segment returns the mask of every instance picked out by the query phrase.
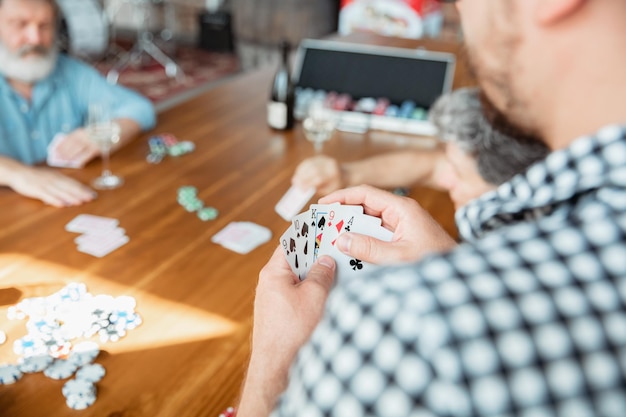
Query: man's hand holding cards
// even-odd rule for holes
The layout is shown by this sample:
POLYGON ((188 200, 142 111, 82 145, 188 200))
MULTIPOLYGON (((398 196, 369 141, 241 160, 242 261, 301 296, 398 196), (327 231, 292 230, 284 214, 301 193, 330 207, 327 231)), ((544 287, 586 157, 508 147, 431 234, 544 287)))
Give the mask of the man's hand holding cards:
POLYGON ((316 204, 311 205, 309 210, 298 215, 293 218, 290 226, 279 239, 288 262, 292 270, 301 280, 305 278, 315 260, 322 255, 329 255, 335 259, 337 266, 337 278, 345 278, 353 276, 358 276, 377 267, 377 266, 370 264, 344 254, 336 246, 336 240, 342 233, 351 232, 367 235, 385 241, 390 241, 393 233, 381 226, 381 219, 364 214, 361 206, 335 204, 326 205, 316 204))

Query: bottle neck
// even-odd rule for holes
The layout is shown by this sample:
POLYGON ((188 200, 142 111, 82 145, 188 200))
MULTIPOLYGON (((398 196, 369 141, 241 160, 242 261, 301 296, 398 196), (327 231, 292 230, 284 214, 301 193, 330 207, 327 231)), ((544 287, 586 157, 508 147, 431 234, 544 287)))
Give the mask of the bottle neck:
POLYGON ((288 66, 289 62, 290 45, 286 42, 285 41, 282 45, 281 49, 282 55, 282 63, 286 66, 288 66))

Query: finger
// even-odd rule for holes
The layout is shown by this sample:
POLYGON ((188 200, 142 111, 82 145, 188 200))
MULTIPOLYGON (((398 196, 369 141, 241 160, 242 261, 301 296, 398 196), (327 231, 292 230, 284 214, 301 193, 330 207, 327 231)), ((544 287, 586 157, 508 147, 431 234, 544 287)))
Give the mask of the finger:
POLYGON ((57 201, 61 201, 64 206, 74 206, 83 204, 96 198, 97 194, 90 188, 78 182, 67 182, 63 181, 54 185, 54 186, 48 189, 48 197, 57 201))
POLYGON ((369 263, 380 265, 409 260, 410 259, 410 253, 406 253, 401 242, 387 242, 368 236, 356 233, 347 232, 340 235, 337 239, 336 246, 342 253, 369 263))
POLYGON ((317 169, 314 164, 309 161, 305 161, 300 164, 296 170, 292 179, 292 183, 302 189, 307 189, 313 187, 317 188, 321 182, 321 175, 317 169))
POLYGON ((262 282, 266 281, 279 282, 285 281, 283 277, 289 276, 290 280, 286 282, 292 284, 299 281, 298 277, 292 271, 284 255, 282 247, 278 245, 269 260, 259 273, 259 281, 262 282))
POLYGON ((300 285, 303 286, 315 288, 316 290, 309 288, 309 292, 314 297, 321 302, 324 302, 330 291, 335 276, 336 264, 333 258, 327 255, 323 255, 318 258, 309 271, 305 279, 300 285))
POLYGON ((54 195, 48 194, 45 194, 38 196, 38 199, 42 201, 45 204, 55 207, 59 208, 63 207, 67 207, 68 205, 63 199, 59 198, 54 195))
POLYGON ((329 204, 335 202, 351 205, 362 205, 366 213, 371 215, 378 216, 388 207, 392 205, 392 201, 401 198, 391 193, 366 185, 359 185, 361 186, 351 187, 336 191, 318 200, 320 204, 329 204))

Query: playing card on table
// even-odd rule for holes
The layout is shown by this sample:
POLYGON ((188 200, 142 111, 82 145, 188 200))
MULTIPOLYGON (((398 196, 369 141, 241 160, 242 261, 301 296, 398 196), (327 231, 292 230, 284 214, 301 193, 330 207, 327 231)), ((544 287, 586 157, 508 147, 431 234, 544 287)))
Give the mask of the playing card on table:
POLYGON ((68 223, 66 224, 65 229, 70 232, 80 233, 99 232, 108 231, 114 229, 118 226, 119 222, 117 219, 94 215, 88 214, 80 214, 68 223))
POLYGON ((109 229, 98 229, 87 232, 80 235, 74 239, 75 243, 79 245, 84 244, 89 244, 100 241, 105 240, 110 240, 116 238, 120 238, 125 236, 125 230, 120 227, 109 229))
POLYGON ((102 257, 108 254, 129 242, 129 237, 125 235, 114 234, 110 236, 104 235, 92 236, 94 235, 82 235, 87 238, 79 242, 77 249, 81 252, 86 253, 96 257, 102 257))
POLYGON ((82 234, 74 239, 79 251, 85 253, 98 257, 102 257, 124 245, 129 242, 129 237, 125 235, 125 230, 118 226, 119 222, 117 219, 88 214, 80 214, 66 224, 65 229, 70 232, 82 234))
POLYGON ((272 235, 271 231, 267 228, 251 222, 231 222, 224 228, 211 238, 212 242, 217 243, 226 248, 241 254, 246 254, 260 245, 268 241, 272 235))
POLYGON ((314 187, 307 190, 303 190, 295 186, 292 186, 275 206, 275 210, 284 220, 291 221, 300 211, 313 196, 316 191, 314 187))

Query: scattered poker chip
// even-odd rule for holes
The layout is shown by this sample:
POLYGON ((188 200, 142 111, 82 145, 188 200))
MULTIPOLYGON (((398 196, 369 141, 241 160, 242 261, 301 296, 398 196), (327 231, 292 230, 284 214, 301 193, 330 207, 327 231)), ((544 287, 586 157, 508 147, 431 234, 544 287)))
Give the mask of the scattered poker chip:
POLYGON ((52 379, 59 380, 68 378, 74 374, 78 368, 76 364, 64 359, 57 359, 43 371, 44 375, 52 379))
POLYGON ((66 397, 66 403, 69 408, 76 410, 81 410, 85 409, 94 404, 96 400, 96 394, 82 396, 80 395, 72 394, 66 397))
POLYGON ((89 341, 85 341, 74 345, 72 350, 66 359, 77 366, 83 366, 87 364, 91 363, 96 359, 100 352, 99 345, 95 342, 89 341))
POLYGON ((48 353, 54 358, 59 358, 64 357, 68 355, 71 349, 71 342, 61 339, 51 338, 45 340, 44 343, 46 346, 48 353))
POLYGON ((236 411, 234 407, 228 407, 226 410, 221 413, 220 414, 218 417, 235 417, 236 413, 236 411))
POLYGON ((102 343, 105 343, 109 341, 116 342, 121 338, 125 336, 126 332, 123 326, 111 324, 105 328, 103 328, 98 331, 98 335, 102 343))
POLYGON ((213 207, 204 207, 197 211, 197 214, 199 218, 203 221, 213 220, 216 219, 219 213, 218 210, 213 207))
POLYGON ((6 333, 4 331, 0 330, 0 345, 5 343, 7 339, 6 333))
POLYGON ((55 359, 48 355, 37 355, 35 356, 23 357, 18 360, 18 367, 21 372, 26 373, 32 373, 41 372, 45 370, 55 359))
POLYGON ((195 146, 193 142, 187 141, 183 141, 177 143, 173 145, 168 148, 168 154, 175 157, 183 155, 191 152, 195 150, 195 146))
POLYGON ((216 219, 219 213, 217 209, 209 206, 205 207, 203 202, 197 197, 197 189, 192 186, 183 186, 178 189, 177 200, 180 205, 188 212, 196 212, 198 218, 203 221, 207 221, 216 219))
POLYGON ((64 385, 62 389, 62 393, 66 398, 72 395, 81 396, 83 397, 91 395, 96 396, 96 386, 90 381, 83 379, 69 379, 64 385))
POLYGON ((179 196, 180 195, 190 195, 194 196, 197 195, 197 188, 193 186, 183 186, 178 189, 179 196))
MULTIPOLYGON (((64 385, 63 391, 68 407, 75 409, 84 409, 96 402, 96 388, 94 384, 103 378, 106 372, 102 365, 93 363, 100 353, 100 346, 96 341, 86 340, 74 344, 74 339, 100 336, 101 342, 114 342, 125 336, 128 331, 142 324, 141 316, 135 312, 136 300, 129 296, 93 295, 87 292, 86 286, 81 283, 70 283, 59 291, 46 297, 27 298, 8 308, 8 317, 13 320, 27 320, 25 326, 28 333, 19 339, 13 341, 13 350, 18 355, 17 364, 0 365, 0 384, 13 384, 25 373, 43 372, 45 376, 58 380, 69 378, 76 373, 76 378, 64 385)), ((182 191, 182 195, 194 195, 197 191, 192 187, 182 191)))
POLYGON ((166 155, 176 157, 195 151, 195 144, 190 141, 180 141, 172 134, 165 133, 160 135, 150 137, 148 141, 149 149, 149 153, 146 157, 147 162, 154 164, 160 163, 166 155))
POLYGON ((164 156, 163 155, 150 153, 146 157, 146 161, 151 164, 157 164, 161 162, 162 161, 164 156))
POLYGON ((41 338, 29 335, 23 337, 14 341, 13 345, 13 349, 14 353, 24 356, 34 356, 43 355, 47 353, 47 348, 44 342, 41 338))
POLYGON ((201 209, 203 205, 202 201, 198 199, 194 199, 192 200, 183 202, 183 204, 182 204, 186 211, 191 212, 197 211, 201 209))
POLYGON ((23 375, 16 365, 8 364, 0 365, 0 384, 6 384, 4 385, 12 384, 18 381, 23 375))
POLYGON ((10 306, 7 312, 7 316, 9 320, 21 320, 25 318, 26 314, 17 307, 19 306, 10 306))
POLYGON ((88 381, 92 383, 96 383, 102 379, 106 373, 105 368, 99 364, 95 363, 93 364, 88 364, 81 367, 76 373, 75 378, 78 379, 88 381))

